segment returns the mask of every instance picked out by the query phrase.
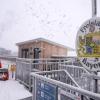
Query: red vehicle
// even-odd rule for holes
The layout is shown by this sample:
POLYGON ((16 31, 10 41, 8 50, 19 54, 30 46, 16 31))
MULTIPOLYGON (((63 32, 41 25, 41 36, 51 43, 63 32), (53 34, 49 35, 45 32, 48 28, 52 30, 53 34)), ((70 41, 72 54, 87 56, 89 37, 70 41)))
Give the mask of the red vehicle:
POLYGON ((2 64, 0 60, 0 68, 2 68, 2 64))
POLYGON ((0 80, 4 80, 4 81, 9 79, 9 76, 8 69, 4 68, 0 68, 0 80))

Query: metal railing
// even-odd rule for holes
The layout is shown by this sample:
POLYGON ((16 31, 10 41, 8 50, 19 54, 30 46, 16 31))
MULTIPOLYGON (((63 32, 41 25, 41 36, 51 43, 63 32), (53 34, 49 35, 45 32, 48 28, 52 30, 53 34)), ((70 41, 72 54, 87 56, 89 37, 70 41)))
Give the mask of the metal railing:
POLYGON ((25 86, 30 87, 30 81, 31 81, 30 77, 30 73, 33 72, 41 71, 58 70, 59 61, 60 62, 62 62, 58 60, 60 59, 57 60, 56 58, 56 60, 52 59, 34 59, 36 60, 31 59, 27 59, 17 58, 16 61, 16 79, 25 85, 25 86))
POLYGON ((100 77, 96 75, 94 75, 94 74, 89 72, 83 67, 76 66, 72 65, 62 65, 58 66, 61 67, 58 69, 64 69, 68 71, 68 72, 77 83, 80 87, 86 90, 94 92, 100 93, 100 86, 98 82, 100 81, 100 77))
POLYGON ((30 79, 31 81, 30 77, 30 73, 32 72, 43 71, 48 71, 55 70, 64 69, 60 67, 59 66, 59 65, 64 64, 65 64, 69 65, 70 63, 70 65, 75 64, 77 63, 76 58, 70 58, 66 59, 68 58, 64 59, 34 59, 36 60, 32 59, 27 59, 21 58, 17 58, 16 61, 16 79, 18 80, 25 85, 25 86, 30 87, 30 82, 31 84, 30 79))
POLYGON ((32 84, 30 76, 31 71, 32 72, 47 71, 56 70, 65 69, 73 79, 80 87, 89 91, 98 92, 100 92, 100 90, 95 89, 95 87, 99 87, 100 85, 96 81, 100 80, 100 79, 96 79, 92 77, 87 77, 87 75, 84 74, 86 74, 90 75, 91 76, 91 75, 84 67, 76 66, 75 67, 76 62, 78 65, 77 59, 71 61, 71 59, 66 60, 62 59, 64 60, 56 59, 57 60, 53 59, 35 59, 37 60, 30 59, 26 59, 18 58, 16 61, 16 79, 18 80, 26 86, 31 90, 31 86, 32 84))
POLYGON ((31 75, 33 80, 32 84, 33 83, 32 87, 33 89, 33 100, 40 100, 44 99, 48 100, 46 98, 50 98, 49 100, 68 100, 66 99, 71 100, 100 100, 100 94, 98 94, 82 89, 74 84, 75 85, 69 84, 71 80, 70 81, 71 77, 68 81, 68 74, 64 74, 66 73, 66 69, 64 73, 64 70, 61 70, 59 71, 49 71, 41 72, 31 73, 31 75), (56 95, 51 94, 53 93, 56 95), (49 90, 49 95, 48 93, 49 90))
POLYGON ((30 80, 31 67, 31 63, 29 62, 24 62, 16 61, 16 80, 20 81, 21 83, 28 87, 29 87, 30 83, 29 84, 30 80))
POLYGON ((68 70, 54 70, 50 71, 45 71, 41 72, 43 71, 39 72, 34 72, 40 75, 44 75, 42 76, 47 77, 57 80, 58 80, 65 83, 78 87, 80 87, 73 78, 67 71, 68 70))
MULTIPOLYGON (((40 90, 38 90, 39 93, 41 92, 41 89, 39 85, 38 87, 37 85, 38 83, 43 85, 44 84, 50 84, 50 87, 52 84, 54 88, 55 86, 56 91, 55 95, 50 97, 51 99, 49 100, 66 100, 69 98, 72 98, 69 100, 100 100, 100 96, 98 94, 92 93, 95 92, 100 92, 100 91, 96 90, 98 89, 98 82, 96 81, 100 80, 100 77, 97 77, 97 76, 90 73, 83 67, 81 67, 81 66, 77 59, 57 59, 35 59, 37 60, 30 59, 26 59, 18 58, 16 61, 16 79, 20 81, 23 84, 29 88, 29 90, 33 89, 33 93, 34 99, 32 100, 37 100, 37 95, 41 95, 40 94, 37 94, 37 87, 40 89, 40 90), (30 73, 33 72, 35 73, 32 73, 32 77, 30 77, 30 73), (67 99, 63 99, 63 98, 67 98, 67 99), (79 66, 74 66, 77 65, 79 66), (40 82, 43 82, 43 84, 42 83, 40 82), (90 91, 92 92, 87 92, 90 91), (57 99, 52 99, 55 98, 57 99), (87 90, 89 91, 86 91, 87 90)), ((52 93, 49 95, 53 95, 52 93)), ((43 89, 42 93, 44 91, 43 89)), ((49 93, 45 94, 48 95, 48 94, 49 93)), ((41 97, 40 100, 42 100, 41 97)))
POLYGON ((44 63, 38 63, 40 64, 34 63, 33 65, 33 63, 19 62, 17 60, 16 64, 17 68, 16 69, 16 79, 22 83, 29 88, 31 84, 30 81, 31 83, 30 74, 32 72, 44 71, 49 70, 57 70, 58 68, 58 63, 48 63, 50 64, 44 63))
POLYGON ((87 88, 91 87, 86 76, 84 77, 83 78, 83 74, 90 74, 85 68, 77 66, 71 65, 61 65, 59 66, 60 68, 58 69, 64 69, 68 71, 69 74, 70 72, 70 74, 80 87, 85 89, 90 90, 87 88))

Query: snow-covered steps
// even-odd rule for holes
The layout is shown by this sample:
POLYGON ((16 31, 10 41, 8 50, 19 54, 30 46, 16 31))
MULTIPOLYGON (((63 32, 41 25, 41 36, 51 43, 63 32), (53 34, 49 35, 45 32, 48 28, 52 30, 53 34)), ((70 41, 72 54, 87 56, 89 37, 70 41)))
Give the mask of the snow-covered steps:
POLYGON ((23 85, 18 82, 14 80, 10 80, 6 81, 0 81, 0 100, 31 100, 32 95, 23 85))

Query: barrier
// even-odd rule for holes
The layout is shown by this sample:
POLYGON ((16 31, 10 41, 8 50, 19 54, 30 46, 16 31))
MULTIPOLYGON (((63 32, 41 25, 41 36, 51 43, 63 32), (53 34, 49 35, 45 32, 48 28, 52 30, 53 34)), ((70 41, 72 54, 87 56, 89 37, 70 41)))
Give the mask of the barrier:
POLYGON ((96 92, 100 92, 100 90, 96 89, 99 87, 98 82, 95 82, 99 80, 100 80, 100 79, 96 79, 92 77, 86 77, 88 76, 84 74, 87 74, 91 76, 91 73, 87 71, 84 67, 76 66, 74 64, 77 64, 75 63, 79 64, 78 63, 76 59, 73 60, 73 58, 71 63, 71 59, 66 60, 62 59, 64 60, 60 59, 62 60, 57 59, 59 60, 55 59, 57 60, 51 59, 35 59, 39 61, 38 62, 37 64, 33 59, 23 59, 19 58, 18 60, 17 58, 16 65, 16 79, 26 86, 27 86, 31 91, 32 83, 30 75, 31 72, 48 71, 54 70, 58 70, 63 69, 67 70, 67 72, 77 84, 77 85, 86 90, 96 92), (73 64, 74 65, 68 65, 70 64, 73 63, 73 64))
POLYGON ((16 79, 26 86, 28 89, 33 91, 33 100, 65 100, 65 98, 71 100, 100 100, 100 97, 97 93, 100 92, 99 90, 98 92, 98 80, 100 80, 100 77, 98 77, 89 72, 83 67, 82 67, 77 59, 72 59, 72 60, 68 58, 68 59, 47 59, 36 59, 36 61, 32 59, 26 59, 18 58, 16 61, 16 79), (51 89, 49 90, 53 92, 48 93, 48 88, 46 91, 44 87, 51 88, 51 89), (32 75, 32 77, 30 77, 30 73, 33 72, 32 75), (51 94, 54 93, 55 95, 51 94), (79 66, 74 66, 77 65, 79 66), (40 86, 38 85, 41 84, 40 86), (94 93, 95 91, 96 93, 94 93))
MULTIPOLYGON (((56 98, 58 98, 57 100, 67 100, 67 99, 72 100, 100 100, 100 95, 86 90, 82 89, 79 87, 75 86, 75 83, 74 85, 70 84, 67 83, 65 79, 64 78, 62 82, 62 78, 63 76, 64 70, 59 70, 61 71, 47 71, 43 72, 31 73, 31 74, 33 81, 33 86, 32 84, 33 88, 33 93, 32 91, 33 95, 33 99, 31 100, 39 100, 36 95, 37 95, 37 91, 38 89, 37 84, 38 80, 42 83, 44 82, 49 84, 50 85, 54 84, 52 85, 56 86, 57 90, 56 93, 57 93, 56 97, 57 96, 56 98), (60 77, 59 79, 59 75, 60 73, 60 77), (53 74, 56 73, 55 75, 53 74)), ((43 100, 51 100, 51 99, 46 99, 45 98, 44 93, 43 98, 43 100)), ((52 99, 53 100, 55 100, 57 99, 52 99)), ((42 84, 41 86, 43 86, 42 84)))
POLYGON ((76 62, 76 58, 61 59, 34 59, 36 60, 32 59, 27 59, 21 58, 17 58, 16 61, 16 79, 22 83, 29 88, 31 84, 31 80, 30 75, 31 72, 44 71, 48 71, 61 69, 62 68, 58 66, 64 64, 68 65, 70 64, 70 65, 74 64, 78 64, 78 62, 76 62))

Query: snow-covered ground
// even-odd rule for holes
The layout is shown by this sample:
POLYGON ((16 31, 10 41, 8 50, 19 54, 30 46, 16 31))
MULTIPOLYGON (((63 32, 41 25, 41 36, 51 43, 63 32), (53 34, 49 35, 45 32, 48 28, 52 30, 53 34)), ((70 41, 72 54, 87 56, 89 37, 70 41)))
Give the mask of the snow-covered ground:
MULTIPOLYGON (((17 81, 11 78, 11 72, 9 72, 9 77, 10 75, 9 80, 5 81, 0 81, 0 100, 18 100, 26 98, 32 96, 32 94, 21 84, 17 81)), ((4 68, 8 68, 11 64, 15 64, 13 62, 5 61, 6 60, 1 60, 2 64, 4 68)))
POLYGON ((0 81, 0 100, 18 100, 32 96, 32 94, 28 91, 27 91, 25 87, 18 82, 14 80, 9 80, 7 81, 0 81))

